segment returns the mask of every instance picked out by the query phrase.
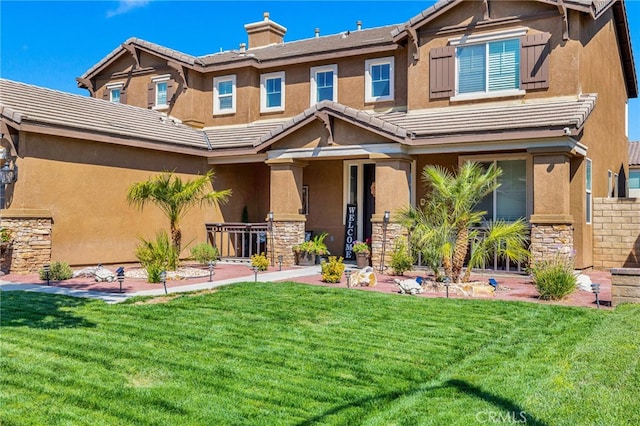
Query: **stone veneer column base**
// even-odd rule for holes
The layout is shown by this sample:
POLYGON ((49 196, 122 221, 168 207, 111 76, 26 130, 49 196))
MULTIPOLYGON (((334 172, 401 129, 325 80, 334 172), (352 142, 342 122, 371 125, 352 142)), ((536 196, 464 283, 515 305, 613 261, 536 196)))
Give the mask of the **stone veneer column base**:
POLYGON ((531 240, 530 249, 532 262, 543 260, 558 255, 564 255, 568 256, 572 255, 573 249, 573 224, 553 224, 531 223, 531 240))
POLYGON ((268 238, 269 250, 273 249, 274 259, 275 266, 278 264, 278 256, 283 255, 283 265, 288 266, 295 265, 295 255, 292 249, 293 246, 299 244, 304 241, 305 233, 305 221, 273 221, 273 242, 270 242, 271 238, 268 238), (274 247, 270 247, 272 243, 274 247))
POLYGON ((380 221, 372 221, 371 262, 373 270, 380 273, 381 261, 383 272, 386 272, 389 267, 394 247, 395 241, 398 237, 407 235, 406 229, 401 224, 392 222, 387 224, 386 233, 386 243, 384 249, 384 261, 383 258, 383 239, 385 235, 384 227, 384 223, 380 221))
POLYGON ((42 266, 51 262, 52 238, 52 218, 50 212, 39 210, 1 210, 0 215, 0 226, 12 230, 13 244, 0 267, 4 273, 27 274, 37 272, 42 266))

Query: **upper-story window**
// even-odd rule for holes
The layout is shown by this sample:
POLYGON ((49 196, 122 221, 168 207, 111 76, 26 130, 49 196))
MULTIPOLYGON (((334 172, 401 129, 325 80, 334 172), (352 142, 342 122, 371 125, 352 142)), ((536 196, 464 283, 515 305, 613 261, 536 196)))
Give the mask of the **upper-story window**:
POLYGON ((230 114, 236 112, 236 75, 228 75, 226 76, 215 77, 213 81, 213 91, 214 95, 213 112, 215 114, 230 114))
POLYGON ((166 75, 153 78, 152 81, 155 85, 155 102, 154 107, 159 109, 168 107, 168 82, 171 76, 166 75))
POLYGON ((394 100, 394 57, 386 57, 365 61, 365 102, 374 102, 394 100))
POLYGON ((480 34, 473 34, 450 38, 447 46, 432 48, 429 53, 429 95, 430 99, 449 98, 456 100, 474 99, 489 97, 523 95, 526 90, 548 89, 549 85, 549 73, 550 33, 537 33, 527 34, 528 28, 515 28, 509 30, 480 34))
POLYGON ((449 40, 450 44, 456 47, 456 95, 462 97, 468 95, 505 95, 524 94, 520 89, 520 37, 526 33, 526 29, 517 29, 502 32, 464 37, 449 40))
POLYGON ((283 111, 285 107, 285 74, 284 70, 279 72, 271 73, 261 75, 261 112, 268 112, 283 111))
POLYGON ((312 106, 324 100, 337 101, 337 65, 332 65, 316 67, 312 67, 310 73, 311 90, 310 94, 311 104, 312 106))
POLYGON ((109 101, 113 103, 125 103, 123 87, 125 83, 110 83, 112 84, 107 84, 104 99, 109 101))

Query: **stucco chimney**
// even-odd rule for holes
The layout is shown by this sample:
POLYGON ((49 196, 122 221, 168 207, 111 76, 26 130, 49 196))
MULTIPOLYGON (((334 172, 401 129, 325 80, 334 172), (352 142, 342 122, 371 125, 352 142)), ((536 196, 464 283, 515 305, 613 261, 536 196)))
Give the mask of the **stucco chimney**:
POLYGON ((244 27, 248 35, 248 49, 274 44, 283 43, 284 34, 288 30, 284 27, 269 19, 269 12, 264 12, 263 17, 263 21, 247 24, 244 27))
POLYGON ((362 28, 362 21, 360 20, 359 19, 356 23, 357 31, 360 31, 362 28))
POLYGON ((320 35, 320 30, 319 28, 315 28, 315 38, 318 38, 320 35))

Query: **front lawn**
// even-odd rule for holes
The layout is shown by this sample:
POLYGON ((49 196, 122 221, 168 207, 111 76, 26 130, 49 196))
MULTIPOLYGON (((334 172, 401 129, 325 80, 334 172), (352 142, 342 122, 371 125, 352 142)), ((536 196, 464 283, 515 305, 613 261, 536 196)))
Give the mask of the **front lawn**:
POLYGON ((1 292, 0 367, 0 420, 2 424, 163 424, 252 425, 293 424, 368 424, 377 425, 522 423, 544 425, 640 424, 640 306, 624 306, 612 311, 510 302, 419 298, 297 284, 246 284, 228 286, 213 293, 183 295, 165 303, 107 305, 102 302, 25 292, 1 292))

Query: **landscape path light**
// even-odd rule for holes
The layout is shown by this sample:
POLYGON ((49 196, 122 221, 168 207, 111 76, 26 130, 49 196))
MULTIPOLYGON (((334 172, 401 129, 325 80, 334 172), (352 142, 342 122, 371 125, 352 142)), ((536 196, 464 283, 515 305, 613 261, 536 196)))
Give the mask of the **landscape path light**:
POLYGON ((162 282, 164 287, 165 293, 166 294, 168 294, 166 285, 167 275, 166 271, 162 271, 160 275, 161 282, 162 282))
POLYGON ((116 271, 117 279, 119 283, 120 291, 120 293, 123 293, 123 291, 122 287, 125 276, 124 269, 124 267, 119 267, 116 271))

